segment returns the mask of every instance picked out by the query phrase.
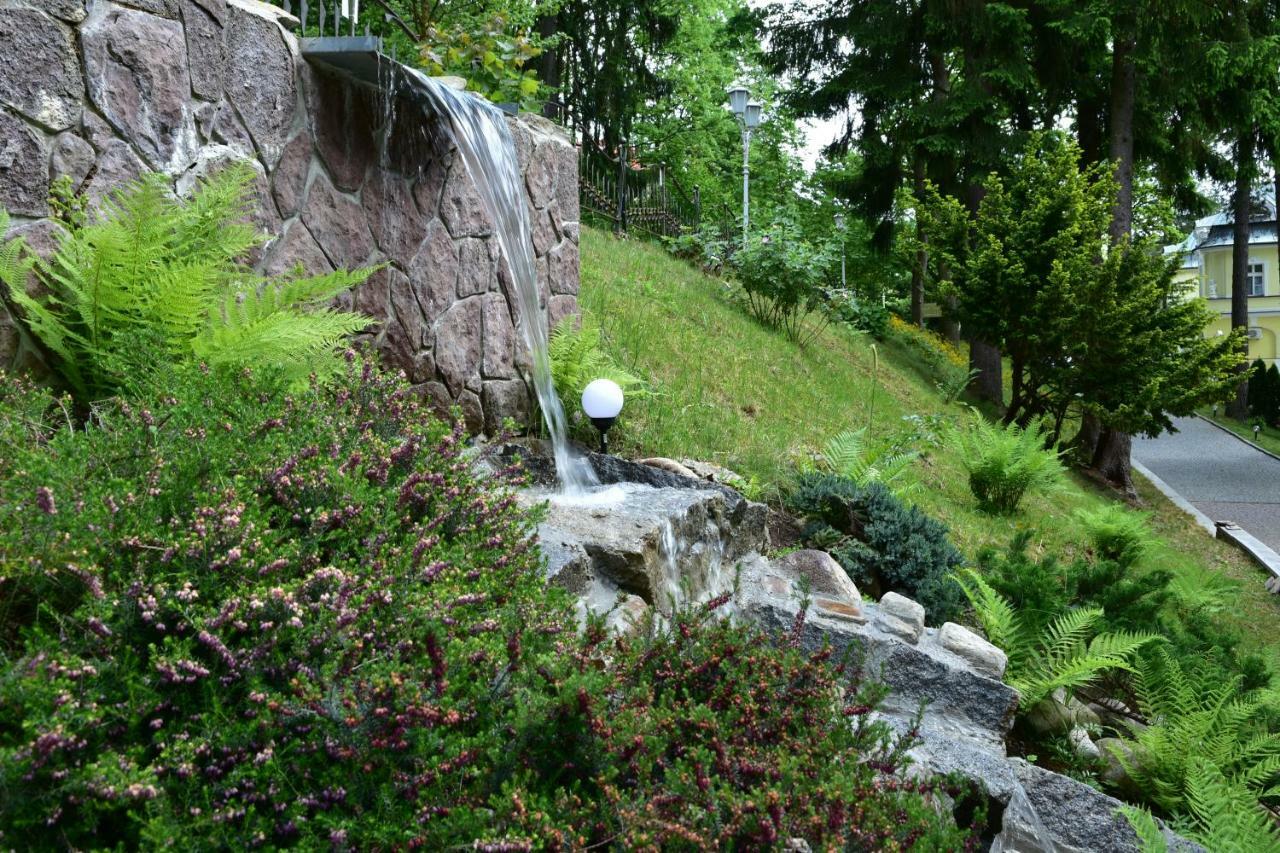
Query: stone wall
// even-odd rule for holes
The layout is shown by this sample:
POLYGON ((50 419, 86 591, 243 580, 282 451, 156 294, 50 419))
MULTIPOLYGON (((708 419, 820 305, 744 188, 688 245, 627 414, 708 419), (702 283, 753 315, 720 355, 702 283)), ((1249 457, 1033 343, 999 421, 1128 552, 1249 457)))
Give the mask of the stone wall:
MULTIPOLYGON (((46 201, 52 179, 65 175, 95 201, 148 169, 170 175, 178 193, 233 159, 249 159, 257 173, 255 223, 272 238, 250 261, 263 273, 278 274, 300 264, 310 273, 385 263, 369 281, 341 300, 378 321, 371 333, 383 356, 440 405, 460 405, 471 429, 493 429, 504 416, 525 417, 529 408, 524 349, 516 331, 513 293, 488 219, 461 160, 453 155, 437 121, 409 103, 389 103, 375 90, 317 70, 301 59, 291 17, 258 0, 0 0, 0 203, 13 217, 12 233, 21 233, 37 251, 47 251, 57 235, 46 201)), ((545 308, 552 322, 577 310, 578 260, 577 162, 574 148, 556 127, 535 115, 511 120, 533 219, 533 238, 545 308)), ((0 366, 40 368, 40 352, 14 322, 9 306, 0 306, 0 366)))

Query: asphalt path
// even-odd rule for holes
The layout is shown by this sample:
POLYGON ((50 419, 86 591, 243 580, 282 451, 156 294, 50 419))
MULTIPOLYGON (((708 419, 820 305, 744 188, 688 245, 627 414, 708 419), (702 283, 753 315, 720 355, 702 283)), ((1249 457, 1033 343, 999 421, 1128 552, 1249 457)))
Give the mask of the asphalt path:
POLYGON ((1155 439, 1135 439, 1132 446, 1133 456, 1213 521, 1232 521, 1280 553, 1280 460, 1259 450, 1232 434, 1202 419, 1192 417, 1175 419, 1176 433, 1165 434, 1155 439))

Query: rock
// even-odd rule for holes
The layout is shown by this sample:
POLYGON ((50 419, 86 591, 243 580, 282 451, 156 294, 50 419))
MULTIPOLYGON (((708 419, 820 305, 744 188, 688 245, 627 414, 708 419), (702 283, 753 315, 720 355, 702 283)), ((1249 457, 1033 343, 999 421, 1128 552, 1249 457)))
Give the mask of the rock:
MULTIPOLYGON (((657 488, 629 482, 617 485, 599 504, 550 500, 544 521, 538 526, 538 536, 547 557, 549 574, 557 582, 590 597, 613 601, 616 589, 638 596, 665 615, 670 613, 673 602, 702 601, 733 585, 732 563, 726 557, 749 543, 734 541, 741 534, 731 522, 724 497, 717 491, 679 488, 657 488)), ((544 491, 521 492, 520 503, 531 506, 551 496, 544 491)))
POLYGON ((86 13, 87 0, 43 0, 42 7, 47 13, 69 23, 78 23, 84 20, 86 13))
POLYGON ((513 379, 516 375, 515 362, 516 332, 505 297, 499 293, 489 293, 484 295, 482 374, 486 379, 513 379))
MULTIPOLYGON (((71 29, 40 11, 19 7, 0 8, 0 53, 4 58, 4 70, 0 77, 0 103, 51 131, 65 130, 77 122, 81 115, 84 83, 71 29)), ((65 10, 71 3, 55 3, 51 11, 57 14, 60 6, 65 10)))
POLYGON ((97 206, 104 199, 121 190, 125 184, 135 180, 148 171, 147 167, 134 153, 132 148, 122 140, 110 139, 102 148, 85 193, 93 205, 97 206))
POLYGON ((433 351, 439 375, 454 394, 479 373, 482 353, 482 331, 483 305, 480 299, 472 298, 456 302, 447 310, 438 323, 433 351))
POLYGON ((540 257, 546 255, 559 239, 548 212, 533 209, 530 213, 531 229, 531 239, 536 257, 540 257))
POLYGON ((0 110, 0 207, 13 214, 36 216, 44 216, 48 210, 47 200, 50 186, 49 169, 46 163, 46 155, 41 138, 20 119, 6 110, 0 110))
POLYGON ((551 298, 547 306, 547 313, 549 328, 554 329, 567 317, 576 317, 579 313, 579 308, 576 297, 559 295, 551 298))
POLYGON ((807 581, 812 595, 835 599, 856 606, 861 604, 861 596, 856 586, 843 569, 828 553, 818 550, 806 549, 794 551, 773 561, 776 570, 807 581))
POLYGON ((361 207, 353 198, 337 191, 323 173, 316 175, 310 186, 306 205, 300 217, 334 266, 352 269, 365 265, 371 258, 375 247, 361 207))
POLYGON ((404 177, 380 168, 373 168, 361 192, 362 206, 377 244, 385 254, 397 262, 407 265, 414 257, 425 236, 429 218, 422 216, 413 200, 409 184, 404 177))
POLYGON ((211 11, 208 7, 219 8, 207 0, 202 3, 195 0, 182 0, 181 8, 189 63, 189 74, 193 91, 196 96, 211 101, 217 101, 223 93, 224 75, 227 65, 223 26, 225 18, 225 3, 221 8, 221 16, 211 11))
POLYGON ((440 216, 453 239, 487 236, 492 233, 492 224, 484 207, 474 183, 461 158, 456 157, 445 184, 442 200, 440 204, 440 216))
POLYGON ((880 599, 877 617, 877 623, 890 633, 897 635, 914 644, 918 641, 925 627, 925 611, 923 606, 911 599, 892 591, 887 593, 880 599))
POLYGON ((286 145, 272 175, 272 187, 275 200, 282 216, 291 217, 301 209, 305 197, 307 181, 313 157, 313 148, 311 134, 304 129, 291 139, 286 145))
POLYGON ((1072 711, 1060 697, 1061 691, 1055 691, 1054 695, 1047 697, 1028 710, 1024 717, 1025 724, 1034 732, 1041 735, 1055 734, 1068 731, 1076 724, 1075 717, 1072 711))
POLYGON ((275 276, 293 273, 295 269, 300 267, 303 273, 309 275, 318 275, 333 271, 333 266, 303 222, 295 219, 285 226, 284 234, 271 245, 263 267, 263 273, 269 276, 275 276))
POLYGON ((423 309, 428 324, 434 324, 455 301, 458 270, 457 249, 440 220, 433 220, 428 224, 423 242, 407 269, 415 293, 423 309))
POLYGON ((1088 760, 1095 760, 1100 758, 1100 751, 1098 746, 1092 741, 1087 730, 1081 726, 1076 726, 1070 730, 1067 737, 1076 755, 1081 758, 1088 760))
POLYGON ((61 134, 54 140, 50 162, 50 180, 63 176, 69 177, 73 188, 79 188, 93 166, 97 156, 92 146, 78 135, 69 131, 61 134))
POLYGON ((333 178, 334 184, 344 190, 353 191, 359 188, 374 157, 377 147, 374 131, 378 121, 370 94, 334 75, 313 70, 308 66, 310 116, 314 125, 315 138, 320 156, 333 178))
POLYGON ((1133 767, 1137 766, 1139 760, 1138 753, 1130 743, 1120 738, 1110 737, 1099 739, 1096 743, 1104 768, 1101 773, 1101 778, 1110 785, 1123 790, 1132 790, 1133 783, 1126 766, 1133 767))
POLYGON ((652 457, 636 460, 638 464, 646 465, 670 472, 679 476, 691 479, 699 479, 694 472, 682 464, 673 460, 663 457, 652 457))
POLYGON ((247 129, 230 102, 223 102, 218 107, 208 127, 208 135, 215 142, 234 148, 242 158, 255 158, 256 146, 247 129))
POLYGON ((1125 818, 1118 813, 1121 802, 1077 781, 1016 759, 1011 759, 1020 787, 1004 811, 1002 829, 990 849, 996 853, 1008 851, 1058 853, 1083 853, 1089 851, 1099 853, 1130 853, 1137 850, 1137 837, 1125 818))
POLYGON ((736 482, 740 482, 743 478, 735 472, 717 464, 703 461, 685 458, 678 460, 679 464, 690 471, 696 478, 709 481, 723 483, 731 485, 736 482))
POLYGON ((260 4, 239 1, 228 5, 226 29, 226 60, 229 68, 241 70, 234 78, 225 82, 226 96, 234 105, 266 165, 272 169, 280 155, 293 123, 298 97, 294 60, 276 20, 279 10, 260 4))
POLYGON ((485 380, 483 384, 482 400, 484 409, 485 429, 490 436, 496 436, 502 433, 504 418, 511 418, 518 424, 529 423, 531 405, 528 388, 522 380, 512 379, 510 380, 485 380))
POLYGON ((468 431, 472 433, 477 433, 483 428, 483 410, 481 401, 478 395, 470 390, 464 389, 457 396, 455 403, 461 411, 463 421, 468 431))
POLYGON ((458 298, 463 298, 497 289, 496 272, 494 261, 491 255, 489 242, 481 239, 469 238, 459 242, 459 255, 458 276, 456 285, 458 298))
POLYGON ((942 646, 972 664, 979 672, 996 679, 1002 678, 1007 664, 1007 656, 1003 651, 968 629, 955 623, 948 622, 941 627, 939 638, 942 646))
POLYGON ((548 254, 548 284, 552 294, 577 296, 580 277, 580 259, 578 246, 573 242, 566 239, 557 244, 548 254))
POLYGON ((619 601, 609 612, 606 622, 606 629, 615 634, 626 634, 637 630, 651 611, 650 607, 643 599, 636 595, 624 593, 619 601))
POLYGON ((419 165, 416 179, 412 190, 415 201, 423 214, 429 217, 436 216, 440 211, 441 201, 443 190, 449 170, 449 166, 452 156, 448 151, 432 157, 419 165))
POLYGON ((97 12, 80 28, 89 95, 108 122, 139 151, 153 169, 163 171, 193 161, 197 141, 193 115, 188 105, 191 90, 184 33, 178 22, 139 11, 107 7, 104 12, 97 12))

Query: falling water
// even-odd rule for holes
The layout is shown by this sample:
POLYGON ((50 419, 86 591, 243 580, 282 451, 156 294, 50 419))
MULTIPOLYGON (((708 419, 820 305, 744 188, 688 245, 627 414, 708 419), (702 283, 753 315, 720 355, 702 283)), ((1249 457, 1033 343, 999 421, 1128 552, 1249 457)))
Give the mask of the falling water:
POLYGON ((549 359, 547 322, 541 307, 531 239, 531 225, 514 143, 502 111, 478 97, 458 92, 414 69, 406 68, 405 83, 440 115, 446 117, 449 133, 495 226, 495 233, 514 282, 520 331, 531 355, 534 388, 551 438, 559 481, 563 492, 574 496, 599 483, 590 465, 569 447, 564 409, 554 387, 549 359))

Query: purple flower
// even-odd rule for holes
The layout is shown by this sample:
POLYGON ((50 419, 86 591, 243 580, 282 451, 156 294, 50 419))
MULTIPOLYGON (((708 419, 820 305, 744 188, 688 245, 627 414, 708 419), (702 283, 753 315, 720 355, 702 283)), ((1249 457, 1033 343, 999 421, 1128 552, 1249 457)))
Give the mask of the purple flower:
POLYGON ((49 488, 42 486, 36 489, 36 506, 43 512, 48 515, 56 515, 57 511, 53 493, 49 488))

